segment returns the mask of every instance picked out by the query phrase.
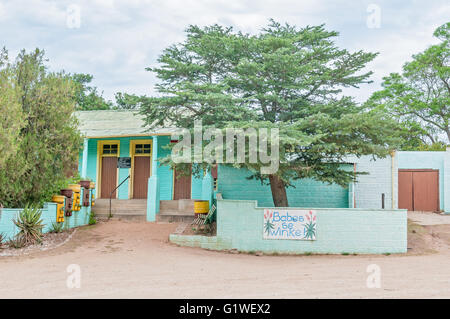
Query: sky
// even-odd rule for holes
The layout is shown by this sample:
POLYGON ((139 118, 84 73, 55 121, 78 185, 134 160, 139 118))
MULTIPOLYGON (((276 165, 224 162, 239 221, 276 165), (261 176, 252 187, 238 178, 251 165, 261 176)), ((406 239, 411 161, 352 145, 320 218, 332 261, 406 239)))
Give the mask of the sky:
POLYGON ((186 26, 193 24, 204 26, 216 23, 248 33, 256 33, 268 24, 270 18, 298 26, 325 24, 327 29, 338 31, 340 35, 335 41, 338 45, 351 51, 362 50, 370 52, 379 52, 379 56, 365 68, 374 72, 372 77, 373 83, 363 85, 358 89, 350 89, 345 92, 362 102, 381 87, 382 77, 392 72, 400 72, 403 64, 410 60, 411 56, 438 42, 432 35, 437 27, 450 20, 450 2, 446 0, 413 0, 409 1, 391 0, 378 1, 372 0, 240 0, 70 0, 0 0, 0 47, 6 46, 11 56, 15 56, 21 49, 32 50, 37 47, 45 50, 49 66, 52 71, 64 70, 71 73, 88 73, 94 76, 94 83, 107 99, 113 99, 116 92, 144 95, 155 95, 154 86, 158 80, 146 67, 156 66, 157 58, 167 46, 184 41, 186 26))

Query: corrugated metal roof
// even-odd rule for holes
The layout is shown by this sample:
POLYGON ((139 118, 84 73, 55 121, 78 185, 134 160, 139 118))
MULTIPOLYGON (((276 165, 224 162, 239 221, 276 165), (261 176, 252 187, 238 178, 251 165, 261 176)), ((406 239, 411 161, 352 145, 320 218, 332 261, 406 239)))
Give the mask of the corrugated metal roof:
POLYGON ((77 111, 75 114, 79 121, 79 129, 84 137, 112 137, 129 136, 152 135, 169 135, 175 130, 172 128, 160 128, 149 131, 144 126, 144 117, 136 112, 132 111, 106 110, 97 110, 93 111, 77 111))

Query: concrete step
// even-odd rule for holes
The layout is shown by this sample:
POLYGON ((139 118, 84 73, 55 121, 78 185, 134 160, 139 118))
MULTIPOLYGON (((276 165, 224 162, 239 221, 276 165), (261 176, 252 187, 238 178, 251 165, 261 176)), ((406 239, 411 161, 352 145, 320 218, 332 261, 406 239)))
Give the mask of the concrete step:
MULTIPOLYGON (((114 214, 112 218, 111 219, 115 220, 119 220, 138 221, 146 221, 146 215, 139 215, 125 214, 127 215, 119 214, 114 214)), ((109 219, 109 215, 107 214, 96 214, 97 221, 98 220, 107 220, 109 219)))
MULTIPOLYGON (((138 199, 128 200, 121 200, 115 199, 111 201, 111 207, 116 208, 146 208, 147 206, 147 201, 146 199, 142 200, 143 199, 136 200, 138 199)), ((101 208, 105 207, 109 208, 110 202, 109 204, 109 199, 97 199, 96 198, 94 207, 101 207, 101 208)))
MULTIPOLYGON (((135 215, 146 215, 147 211, 146 209, 128 209, 112 208, 111 211, 112 214, 135 215)), ((92 209, 92 211, 96 214, 109 214, 109 208, 98 208, 94 206, 92 209)))
POLYGON ((196 200, 188 199, 181 199, 179 200, 161 200, 160 203, 160 212, 171 212, 176 211, 183 212, 187 214, 195 212, 194 211, 194 201, 196 200))
POLYGON ((156 222, 167 223, 176 223, 174 222, 182 223, 191 224, 193 221, 195 217, 192 215, 175 215, 161 214, 157 214, 156 217, 156 222))

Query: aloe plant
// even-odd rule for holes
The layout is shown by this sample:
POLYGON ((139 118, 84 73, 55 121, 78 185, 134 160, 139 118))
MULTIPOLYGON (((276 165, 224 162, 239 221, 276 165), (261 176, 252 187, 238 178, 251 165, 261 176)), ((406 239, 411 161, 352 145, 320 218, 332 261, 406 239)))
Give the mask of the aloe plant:
POLYGON ((22 241, 24 245, 28 245, 42 242, 42 230, 44 226, 42 223, 41 215, 42 213, 40 209, 35 206, 31 206, 27 205, 19 214, 17 219, 13 223, 20 229, 16 237, 18 240, 22 241))
POLYGON ((64 225, 63 223, 55 222, 57 223, 53 222, 52 222, 50 230, 51 233, 61 233, 64 229, 64 225))

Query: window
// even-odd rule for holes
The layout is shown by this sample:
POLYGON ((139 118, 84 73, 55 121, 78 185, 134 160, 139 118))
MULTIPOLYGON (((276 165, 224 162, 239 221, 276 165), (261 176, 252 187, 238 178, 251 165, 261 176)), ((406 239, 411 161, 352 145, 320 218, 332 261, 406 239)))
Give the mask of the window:
POLYGON ((135 147, 135 154, 150 154, 151 152, 151 144, 136 144, 135 147))
POLYGON ((117 155, 118 153, 118 144, 104 144, 103 147, 102 154, 105 155, 117 155))

